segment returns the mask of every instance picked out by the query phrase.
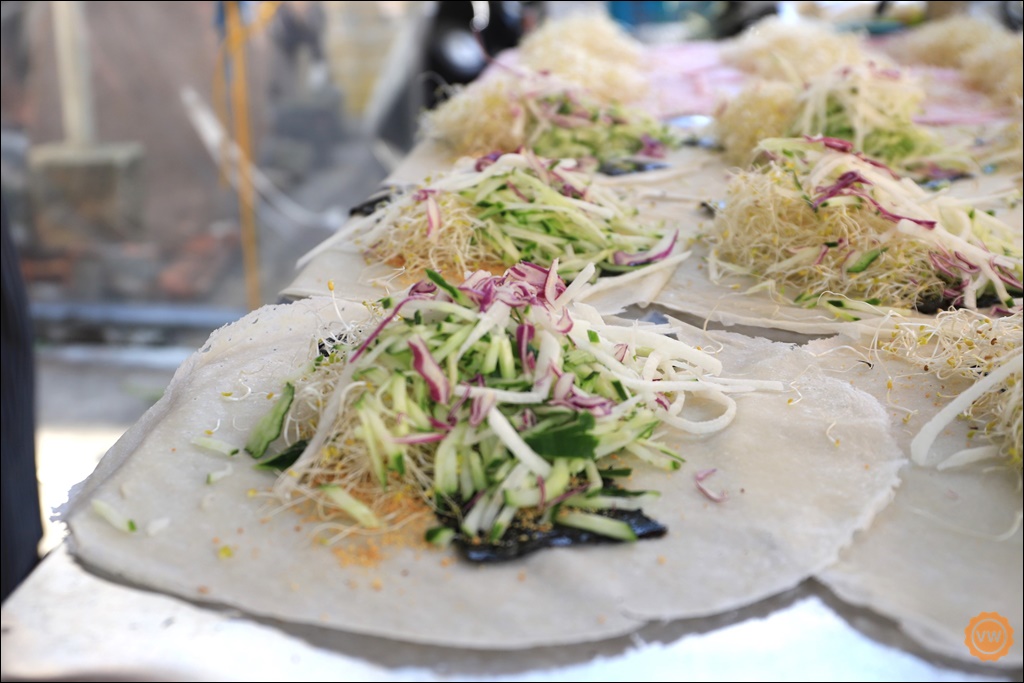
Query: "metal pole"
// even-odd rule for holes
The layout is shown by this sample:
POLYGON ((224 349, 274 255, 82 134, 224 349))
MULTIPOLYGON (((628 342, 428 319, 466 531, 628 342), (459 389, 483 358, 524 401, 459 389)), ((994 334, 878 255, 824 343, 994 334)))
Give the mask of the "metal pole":
POLYGON ((248 114, 245 34, 238 1, 225 2, 227 37, 230 57, 231 99, 234 133, 238 151, 236 156, 239 186, 238 192, 244 268, 248 308, 255 309, 262 304, 260 289, 258 239, 255 211, 255 196, 251 168, 252 150, 248 114))
POLYGON ((91 62, 88 49, 88 36, 81 2, 76 0, 51 1, 56 50, 65 141, 71 145, 86 146, 95 142, 95 128, 91 79, 91 62))

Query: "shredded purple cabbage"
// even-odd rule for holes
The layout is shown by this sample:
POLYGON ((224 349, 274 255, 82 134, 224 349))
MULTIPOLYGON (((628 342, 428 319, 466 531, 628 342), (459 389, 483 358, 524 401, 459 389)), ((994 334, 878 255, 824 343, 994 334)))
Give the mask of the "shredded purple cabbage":
POLYGON ((431 354, 425 341, 418 336, 410 338, 408 343, 413 355, 413 368, 422 376, 428 387, 431 399, 438 403, 446 404, 451 397, 451 387, 446 374, 431 354))
POLYGON ((617 265, 633 266, 647 264, 663 260, 671 254, 678 238, 678 231, 667 234, 654 246, 650 250, 633 254, 622 251, 616 251, 613 255, 613 263, 617 265))

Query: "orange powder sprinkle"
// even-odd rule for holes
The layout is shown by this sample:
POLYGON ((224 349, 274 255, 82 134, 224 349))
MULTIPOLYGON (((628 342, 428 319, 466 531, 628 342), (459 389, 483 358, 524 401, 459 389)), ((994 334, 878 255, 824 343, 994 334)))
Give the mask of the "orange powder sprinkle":
POLYGON ((377 567, 383 557, 378 544, 372 543, 358 543, 351 547, 343 547, 333 548, 332 552, 343 567, 351 566, 368 567, 377 567))

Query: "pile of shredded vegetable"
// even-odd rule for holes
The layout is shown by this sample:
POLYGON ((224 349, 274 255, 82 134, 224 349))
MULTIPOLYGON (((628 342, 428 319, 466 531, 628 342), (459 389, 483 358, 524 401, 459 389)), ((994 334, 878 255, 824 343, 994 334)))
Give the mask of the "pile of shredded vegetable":
POLYGON ((859 65, 871 61, 882 63, 881 57, 866 52, 863 48, 862 35, 849 33, 840 35, 829 23, 808 20, 786 21, 773 16, 757 22, 737 38, 723 45, 721 52, 723 62, 764 78, 801 82, 826 74, 838 67, 859 65))
POLYGON ((997 100, 1007 104, 1012 104, 1024 96, 1024 38, 1019 32, 1016 36, 1005 34, 993 41, 979 45, 964 57, 963 71, 968 83, 997 100))
POLYGON ((591 263, 602 273, 627 271, 666 259, 676 250, 676 232, 640 221, 634 208, 615 187, 593 183, 593 174, 584 171, 576 160, 548 160, 528 152, 462 159, 451 172, 404 193, 365 217, 357 218, 305 256, 300 264, 336 244, 352 241, 364 249, 368 259, 403 268, 417 279, 428 269, 457 276, 476 269, 509 266, 523 259, 548 266, 557 260, 562 277, 574 277, 591 263))
POLYGON ((1024 39, 993 20, 984 17, 958 14, 919 27, 887 43, 886 51, 901 62, 962 69, 967 82, 976 89, 988 94, 996 100, 1009 105, 1024 95, 1024 39))
POLYGON ((873 157, 907 168, 929 165, 963 168, 971 164, 966 154, 943 150, 935 134, 916 124, 912 119, 920 110, 925 94, 919 84, 904 71, 879 67, 872 63, 853 66, 842 66, 802 84, 794 83, 755 82, 747 86, 736 99, 726 103, 719 114, 716 126, 720 140, 731 160, 737 163, 747 163, 759 140, 769 137, 820 135, 851 141, 855 148, 873 157))
POLYGON ((606 104, 640 102, 648 91, 648 81, 644 67, 644 49, 642 44, 631 36, 604 12, 575 12, 563 17, 546 21, 541 27, 527 34, 519 46, 519 56, 522 63, 537 72, 543 71, 553 73, 565 81, 585 88, 593 97, 606 104))
POLYGON ((520 70, 509 70, 490 75, 463 88, 456 88, 453 95, 434 110, 425 112, 421 129, 426 136, 440 141, 460 155, 482 155, 497 151, 510 152, 524 148, 550 158, 595 158, 603 161, 636 155, 662 157, 668 147, 680 144, 669 128, 644 112, 599 101, 588 90, 569 85, 552 75, 520 70))
POLYGON ((786 135, 796 119, 800 106, 799 101, 801 89, 798 84, 772 80, 755 80, 744 88, 734 97, 722 103, 716 114, 714 126, 715 132, 729 162, 736 165, 746 167, 752 162, 754 153, 761 140, 786 135))
POLYGON ((273 490, 286 507, 313 500, 323 520, 322 540, 402 525, 413 506, 395 504, 395 499, 412 496, 436 512, 443 524, 427 533, 438 544, 460 539, 468 545, 503 541, 505 536, 562 524, 618 540, 636 540, 635 530, 617 513, 636 510, 659 493, 626 491, 630 465, 619 457, 632 456, 638 464, 676 470, 683 459, 661 441, 668 430, 702 436, 727 428, 737 411, 734 393, 785 389, 780 382, 721 378, 722 362, 705 352, 654 330, 606 323, 592 308, 573 301, 587 289, 586 276, 567 286, 552 270, 523 262, 496 276, 480 270, 456 286, 434 273, 396 298, 383 299, 375 305, 376 322, 358 329, 349 328, 311 345, 311 363, 290 382, 266 417, 255 429, 246 450, 265 468, 282 472, 273 490), (694 404, 702 418, 689 414, 694 404))
POLYGON ((1009 31, 991 19, 960 13, 934 21, 927 22, 885 42, 885 51, 902 63, 921 64, 952 68, 962 67, 968 54, 982 46, 989 45, 1009 35, 1009 31))
POLYGON ((975 309, 981 306, 1013 307, 1022 290, 1022 248, 1019 235, 992 214, 974 210, 968 201, 930 192, 875 160, 853 151, 850 142, 829 138, 765 139, 760 149, 770 160, 756 169, 735 174, 729 184, 726 205, 716 214, 710 262, 714 279, 724 274, 749 275, 771 284, 772 288, 800 305, 826 307, 842 319, 857 319, 860 311, 878 312, 879 307, 930 312, 952 306, 975 309))
POLYGON ((973 429, 969 435, 979 445, 959 452, 938 463, 940 469, 998 457, 1020 472, 1022 467, 1022 438, 1024 375, 1021 356, 1024 349, 1024 330, 1020 305, 1009 316, 994 318, 966 310, 942 311, 933 322, 925 323, 919 321, 901 323, 884 342, 876 339, 876 347, 910 361, 942 380, 958 377, 971 381, 971 386, 952 399, 922 430, 912 443, 912 456, 918 464, 927 464, 931 445, 948 423, 960 416, 970 420, 973 429))

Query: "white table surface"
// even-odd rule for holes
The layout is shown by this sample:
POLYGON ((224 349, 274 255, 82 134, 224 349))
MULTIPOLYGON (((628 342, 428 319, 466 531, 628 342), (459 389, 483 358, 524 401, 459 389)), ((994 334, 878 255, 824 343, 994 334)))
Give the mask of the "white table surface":
POLYGON ((2 680, 216 680, 235 681, 327 680, 426 681, 461 680, 621 681, 701 679, 712 680, 1020 680, 1021 672, 933 658, 910 642, 893 624, 868 612, 843 605, 813 581, 751 607, 710 618, 652 624, 630 637, 566 647, 508 652, 474 651, 414 645, 317 628, 252 619, 234 610, 221 610, 109 581, 81 568, 62 545, 52 551, 2 607, 2 680))

